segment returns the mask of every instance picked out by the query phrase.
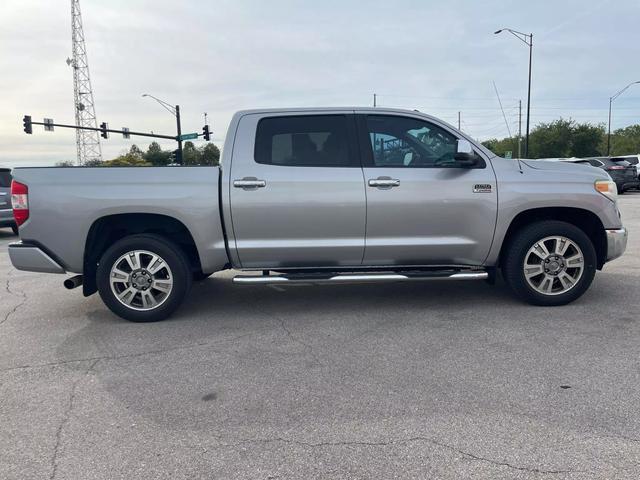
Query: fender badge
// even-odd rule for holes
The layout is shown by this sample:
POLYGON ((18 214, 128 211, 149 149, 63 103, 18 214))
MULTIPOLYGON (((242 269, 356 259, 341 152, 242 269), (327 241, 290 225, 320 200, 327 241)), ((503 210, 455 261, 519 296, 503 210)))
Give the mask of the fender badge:
POLYGON ((476 193, 492 193, 492 185, 490 184, 476 184, 475 186, 474 184, 473 192, 476 193))

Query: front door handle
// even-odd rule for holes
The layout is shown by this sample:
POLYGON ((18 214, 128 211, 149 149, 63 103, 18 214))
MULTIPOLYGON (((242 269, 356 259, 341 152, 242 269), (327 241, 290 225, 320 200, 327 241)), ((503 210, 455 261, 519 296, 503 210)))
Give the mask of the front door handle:
POLYGON ((266 186, 266 181, 258 179, 254 177, 245 177, 239 180, 234 180, 233 185, 235 188, 252 189, 262 188, 266 186))
POLYGON ((371 187, 383 188, 387 188, 397 187, 401 184, 399 179, 395 179, 388 177, 379 177, 375 179, 369 179, 367 184, 371 187))

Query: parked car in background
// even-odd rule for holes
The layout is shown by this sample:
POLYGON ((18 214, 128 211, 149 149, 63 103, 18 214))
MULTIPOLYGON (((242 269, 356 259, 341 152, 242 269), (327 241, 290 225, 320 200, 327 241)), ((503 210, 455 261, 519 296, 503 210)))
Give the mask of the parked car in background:
POLYGON ((619 194, 623 194, 626 190, 640 188, 640 183, 636 166, 627 161, 625 157, 593 157, 569 161, 572 163, 582 164, 594 166, 605 170, 616 184, 617 188, 619 194))
POLYGON ((638 173, 639 180, 640 182, 640 155, 628 155, 626 156, 620 156, 612 157, 613 162, 614 161, 618 161, 623 160, 628 162, 632 165, 635 166, 638 173))
POLYGON ((10 227, 17 236, 18 232, 18 228, 14 219, 11 202, 11 198, 10 189, 12 177, 11 174, 11 169, 0 167, 0 228, 10 227))

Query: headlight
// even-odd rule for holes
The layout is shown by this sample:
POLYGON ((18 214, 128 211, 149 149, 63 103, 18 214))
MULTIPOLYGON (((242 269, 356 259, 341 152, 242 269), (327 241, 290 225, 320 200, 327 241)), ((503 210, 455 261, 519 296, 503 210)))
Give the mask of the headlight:
POLYGON ((597 191, 611 200, 615 202, 617 199, 617 188, 615 182, 608 180, 597 180, 594 185, 595 190, 597 191))

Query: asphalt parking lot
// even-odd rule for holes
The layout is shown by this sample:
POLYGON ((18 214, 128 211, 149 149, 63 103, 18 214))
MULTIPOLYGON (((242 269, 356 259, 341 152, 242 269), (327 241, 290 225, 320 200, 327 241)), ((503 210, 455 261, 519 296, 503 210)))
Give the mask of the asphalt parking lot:
POLYGON ((631 233, 627 254, 598 273, 590 290, 578 301, 566 307, 546 308, 526 306, 511 298, 502 284, 460 283, 266 287, 233 286, 227 273, 195 285, 185 306, 170 320, 154 324, 131 324, 112 315, 96 296, 84 300, 79 290, 65 291, 61 277, 13 271, 5 247, 14 238, 8 229, 0 229, 0 478, 7 479, 130 479, 135 478, 280 479, 397 478, 436 479, 640 478, 640 235, 640 192, 620 198, 624 221, 631 233))

